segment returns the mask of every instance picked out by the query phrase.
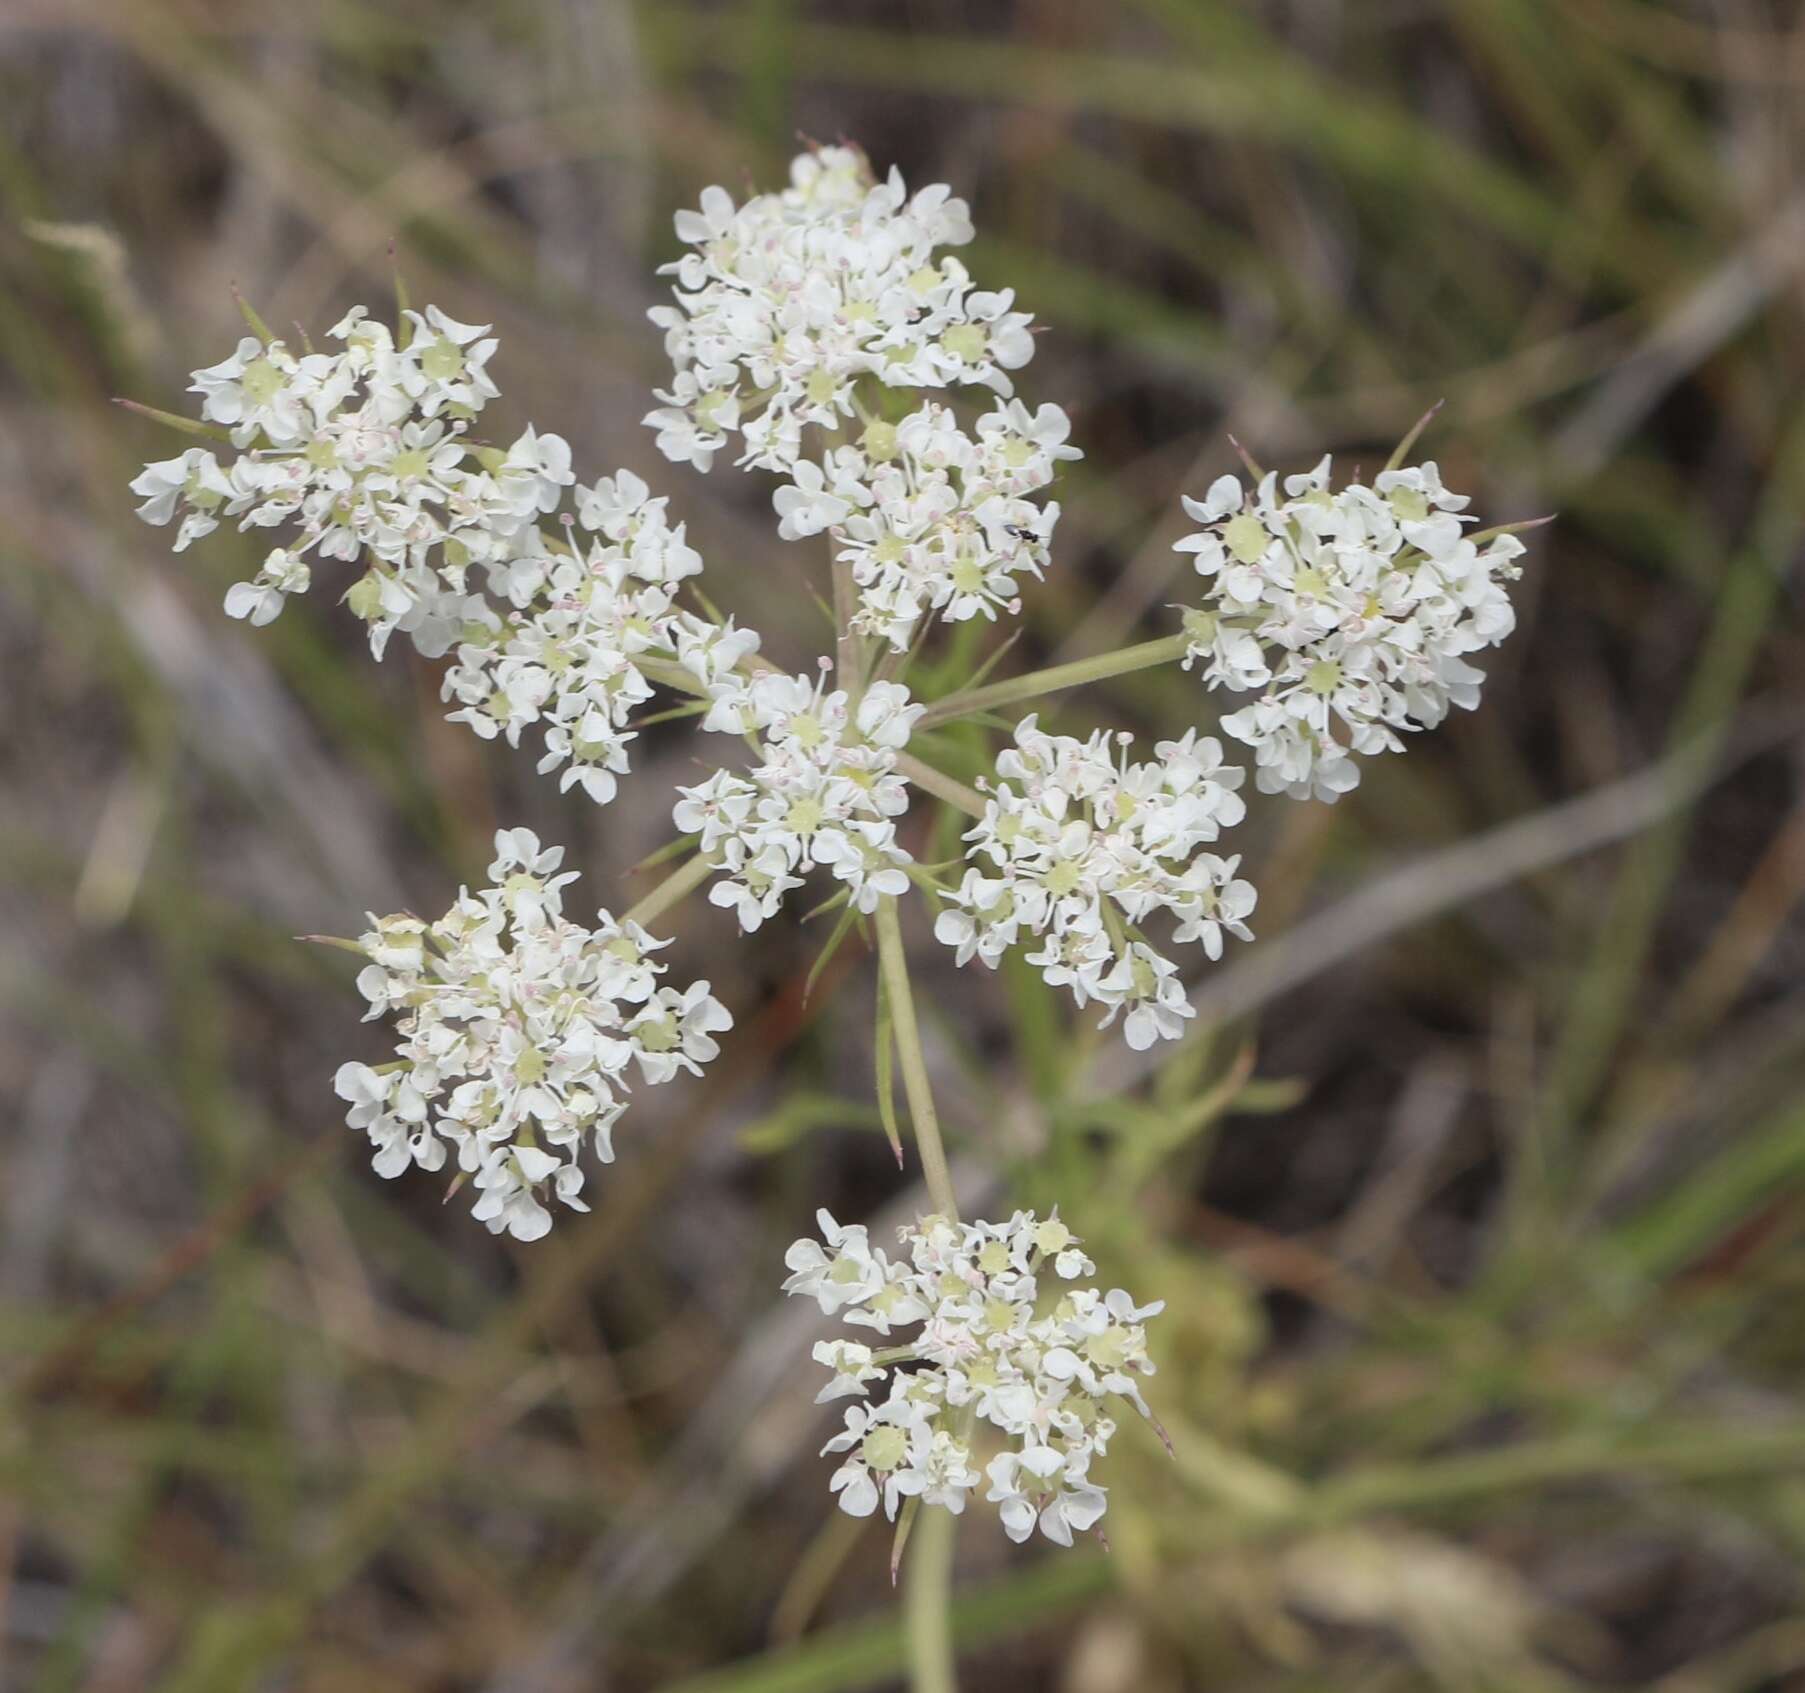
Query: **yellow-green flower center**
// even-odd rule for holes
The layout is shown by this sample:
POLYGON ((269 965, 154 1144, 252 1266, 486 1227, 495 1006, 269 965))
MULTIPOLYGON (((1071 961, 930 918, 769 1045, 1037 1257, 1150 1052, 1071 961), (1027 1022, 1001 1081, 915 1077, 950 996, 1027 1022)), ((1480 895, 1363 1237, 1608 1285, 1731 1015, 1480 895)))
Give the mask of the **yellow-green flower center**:
POLYGON ((1085 1350, 1090 1360, 1102 1370, 1119 1370, 1125 1361, 1129 1347, 1129 1336, 1125 1330, 1112 1327, 1093 1337, 1086 1343, 1085 1350))
POLYGON ((448 382, 457 378, 464 370, 464 357, 461 348, 447 336, 440 336, 422 354, 420 362, 422 373, 432 382, 448 382))
POLYGON ((977 561, 968 555, 961 555, 950 574, 954 588, 963 593, 975 593, 982 588, 984 581, 983 571, 977 561))
POLYGON ((970 323, 961 323, 950 327, 942 337, 942 343, 947 352, 964 362, 974 364, 983 359, 988 339, 981 325, 970 323))
POLYGON ((281 390, 285 381, 281 372, 268 358, 259 357, 246 366, 241 380, 245 394, 257 406, 267 405, 281 390))
POLYGON ((817 830, 824 820, 825 813, 819 801, 812 796, 805 796, 792 804, 785 817, 786 828, 800 836, 808 836, 817 830))
POLYGON ((903 1461, 907 1452, 907 1437, 903 1430, 892 1425, 885 1425, 871 1431, 862 1442, 861 1455, 871 1469, 881 1472, 893 1470, 903 1461))
POLYGON ((1224 530, 1223 539, 1231 554, 1241 562, 1250 564, 1258 562, 1264 555, 1270 542, 1270 538, 1264 526, 1253 513, 1243 512, 1231 520, 1224 530))
POLYGON ((381 609, 382 583, 376 572, 371 571, 357 581, 346 593, 346 602, 353 614, 363 621, 371 621, 379 615, 381 609))
POLYGON ((1427 518, 1429 509, 1427 497, 1422 491, 1404 486, 1392 488, 1387 497, 1395 514, 1403 521, 1421 521, 1427 518))

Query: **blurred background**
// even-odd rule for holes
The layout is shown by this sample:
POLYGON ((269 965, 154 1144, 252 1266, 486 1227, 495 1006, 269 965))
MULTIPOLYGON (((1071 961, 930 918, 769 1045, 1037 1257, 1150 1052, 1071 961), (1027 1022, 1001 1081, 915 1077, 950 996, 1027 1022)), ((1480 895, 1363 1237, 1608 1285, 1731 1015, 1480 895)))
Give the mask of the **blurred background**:
MULTIPOLYGON (((168 405, 238 338, 234 280, 280 330, 388 299, 392 243, 416 298, 498 328, 501 419, 565 432, 587 478, 626 464, 672 495, 710 565, 708 588, 800 663, 820 649, 802 553, 775 540, 767 485, 663 465, 639 422, 659 370, 655 269, 705 183, 776 185, 798 138, 843 138, 971 200, 980 283, 1014 287, 1045 330, 1023 391, 1068 405, 1088 457, 1065 478, 1062 569, 1029 600, 1025 657, 1072 658, 1169 629, 1180 494, 1233 467, 1228 430, 1269 466, 1376 465, 1428 403, 1447 401, 1425 447, 1491 521, 1545 515, 1482 709, 1376 765, 1342 805, 1258 807, 1245 833, 1261 939, 1197 986, 1207 1032, 1146 1066, 1022 974, 954 973, 915 920, 932 1062, 966 1182, 1000 1204, 1061 1202, 1112 1280, 1165 1299, 1154 1396, 1178 1451, 1126 1427, 1109 1458, 1111 1552, 1009 1546, 985 1507, 962 1534, 957 1617, 972 1687, 1119 1690, 1804 1689, 1805 832, 1800 567, 1805 474, 1805 26, 1778 0, 871 1, 5 1, 0 48, 0 1685, 46 1692, 840 1690, 899 1678, 887 1531, 831 1511, 808 1351, 822 1320, 776 1304, 781 1252, 820 1205, 884 1223, 909 1209, 872 1111, 872 966, 849 946, 805 994, 822 927, 768 928, 750 945, 705 904, 674 916, 676 976, 708 975, 739 1021, 708 1080, 639 1097, 587 1215, 525 1250, 493 1241, 426 1178, 379 1182, 329 1089, 337 1063, 380 1053, 341 956, 293 943, 401 906, 436 914, 485 865, 498 821, 569 843, 589 903, 625 904, 693 765, 683 732, 648 734, 623 801, 597 812, 439 717, 433 667, 401 655, 378 670, 329 591, 253 635, 218 607, 254 550, 226 532, 179 558, 132 517, 128 478, 181 445, 108 399, 168 405)), ((1055 720, 1172 733, 1211 709, 1176 671, 1089 692, 1055 720)))

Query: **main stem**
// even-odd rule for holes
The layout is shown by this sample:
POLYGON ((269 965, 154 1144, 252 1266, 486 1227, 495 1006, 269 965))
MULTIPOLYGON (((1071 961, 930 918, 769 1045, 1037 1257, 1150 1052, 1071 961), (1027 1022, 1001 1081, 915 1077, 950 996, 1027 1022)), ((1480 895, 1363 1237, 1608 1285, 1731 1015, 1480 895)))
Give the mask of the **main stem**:
MULTIPOLYGON (((915 1525, 905 1590, 904 1617, 912 1693, 955 1693, 956 1678, 950 1619, 953 1556, 958 1518, 945 1508, 925 1508, 915 1525)), ((921 1043, 895 897, 885 897, 877 907, 876 922, 880 965, 908 1101, 928 1192, 935 1211, 955 1223, 959 1215, 921 1043)))
POLYGON ((959 1214, 921 1043, 895 896, 885 896, 878 905, 876 918, 879 958, 905 1090, 915 1131, 925 1184, 936 1212, 957 1223, 959 1214))
POLYGON ((904 1622, 909 1654, 911 1693, 956 1693, 956 1673, 951 1626, 950 1604, 955 1540, 959 1518, 944 1508, 931 1507, 922 1509, 914 1531, 904 1593, 904 1622))
POLYGON ((994 707, 1016 703, 1054 692, 1178 660, 1191 645, 1191 636, 1182 633, 948 695, 928 706, 918 724, 925 728, 994 707))

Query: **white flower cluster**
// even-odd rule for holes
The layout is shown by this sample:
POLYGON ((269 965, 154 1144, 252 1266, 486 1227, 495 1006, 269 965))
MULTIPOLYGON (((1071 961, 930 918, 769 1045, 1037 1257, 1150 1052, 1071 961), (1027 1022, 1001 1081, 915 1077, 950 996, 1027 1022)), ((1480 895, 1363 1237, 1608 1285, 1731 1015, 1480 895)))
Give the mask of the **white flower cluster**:
POLYGON ((1107 1495, 1089 1474, 1117 1429, 1110 1403, 1119 1396, 1152 1420, 1135 1378, 1153 1374, 1143 1325, 1164 1303, 1136 1307, 1127 1292, 1070 1285, 1096 1270, 1059 1217, 1019 1212, 1006 1222, 958 1224, 936 1216, 899 1231, 903 1252, 896 1259, 871 1246, 864 1226, 842 1226, 821 1210, 822 1242, 804 1237, 788 1250, 786 1292, 813 1297, 824 1312, 886 1339, 899 1327, 921 1325, 914 1338, 878 1351, 860 1340, 820 1342, 812 1355, 833 1373, 816 1402, 852 1396, 843 1428, 823 1450, 846 1455, 830 1484, 845 1512, 868 1517, 881 1501, 890 1518, 909 1497, 962 1513, 968 1495, 984 1481, 1011 1540, 1025 1541, 1035 1529, 1062 1546, 1103 1518, 1107 1495), (973 1437, 984 1426, 1008 1443, 979 1473, 973 1437))
POLYGON ((1176 943, 1200 942, 1211 959, 1221 957, 1224 933, 1246 940, 1256 894, 1236 873, 1240 859, 1198 851, 1243 818, 1242 769, 1222 763, 1221 743, 1193 732, 1157 744, 1152 762, 1128 763, 1129 735, 1115 737, 1121 755, 1112 757, 1111 736, 1101 729, 1084 741, 1043 733, 1031 714, 1015 730, 1015 744, 996 761, 1001 778, 978 825, 966 835, 970 865, 936 922, 936 936, 956 949, 960 965, 976 956, 993 969, 1007 950, 1029 936, 1041 942, 1027 957, 1053 986, 1068 986, 1080 1006, 1092 1000, 1106 1008, 1105 1027, 1125 1008, 1125 1037, 1136 1050, 1179 1035, 1192 1013, 1175 965, 1146 941, 1138 926, 1159 909, 1172 915, 1176 943))
POLYGON ((160 524, 183 512, 176 551, 232 516, 246 529, 294 523, 299 539, 270 551, 255 580, 236 584, 225 598, 228 613, 264 625, 311 582, 310 555, 368 564, 346 596, 379 657, 397 628, 428 658, 456 652, 442 684, 452 719, 517 746, 524 727, 540 724, 546 749, 538 767, 605 804, 626 768, 631 716, 654 692, 640 662, 649 652, 707 688, 758 648, 756 634, 707 621, 675 605, 679 585, 702 570, 702 560, 643 480, 628 470, 578 487, 565 441, 529 427, 506 452, 472 444, 466 429, 497 390, 486 369, 496 343, 484 326, 461 325, 432 307, 408 314, 406 346, 358 307, 331 330, 343 351, 292 356, 282 343, 246 338, 228 361, 194 374, 204 416, 245 450, 227 467, 205 447, 148 467, 131 486, 146 498, 139 515, 160 524), (559 513, 560 535, 542 526, 559 513), (558 513, 568 493, 575 512, 558 513))
POLYGON ((1206 526, 1177 544, 1211 585, 1203 608, 1187 614, 1188 666, 1200 662, 1208 686, 1261 694, 1257 701, 1222 718, 1222 730, 1254 749, 1259 790, 1333 801, 1360 781, 1354 756, 1401 750, 1399 733, 1438 725, 1451 706, 1476 707, 1483 676, 1463 656, 1502 642, 1516 621, 1504 586, 1517 578, 1523 545, 1512 533, 1494 533, 1482 547, 1462 531, 1468 499, 1445 490, 1435 464, 1392 470, 1332 492, 1327 456, 1310 473, 1285 477, 1281 499, 1275 475, 1266 474, 1251 495, 1233 475, 1217 479, 1203 501, 1183 500, 1188 514, 1206 526))
POLYGON ((632 713, 653 695, 653 686, 635 661, 650 651, 668 652, 703 685, 757 649, 758 637, 750 631, 719 628, 675 607, 678 584, 703 569, 700 557, 666 518, 666 499, 652 498, 644 480, 625 470, 579 491, 570 547, 544 561, 542 575, 519 585, 533 596, 526 605, 471 632, 442 681, 443 696, 458 703, 450 718, 466 722, 484 740, 500 735, 517 747, 524 726, 542 725, 546 750, 537 767, 542 774, 562 768, 561 789, 578 785, 598 804, 611 800, 627 767, 632 713), (586 546, 576 546, 577 524, 596 535, 586 546))
POLYGON ((829 532, 860 587, 859 627, 904 649, 929 611, 954 621, 1019 609, 1017 577, 1042 574, 1059 507, 1030 502, 1054 477, 1057 462, 1076 457, 1065 412, 1050 404, 1032 412, 1015 401, 1009 374, 1033 356, 1028 315, 1013 310, 1013 293, 976 291, 963 264, 934 250, 972 239, 968 209, 942 184, 908 195, 898 172, 878 184, 857 149, 829 146, 796 159, 790 188, 737 205, 722 187, 706 189, 699 211, 678 214, 677 234, 694 249, 664 272, 674 276, 677 305, 653 308, 674 365, 674 384, 648 419, 666 456, 707 469, 733 433, 743 440, 740 461, 779 471, 790 479, 773 496, 784 539, 829 532), (930 399, 898 421, 893 398, 903 390, 992 389, 997 402, 967 434, 949 406, 930 399), (808 425, 834 442, 813 458, 804 449, 808 425), (848 430, 858 430, 856 445, 836 442, 848 430))
POLYGON ((932 400, 896 424, 873 420, 856 445, 833 449, 822 465, 803 460, 774 496, 782 538, 793 539, 827 530, 860 590, 855 626, 901 650, 909 645, 925 612, 953 622, 1020 611, 1017 574, 1042 577, 1060 508, 1055 501, 1039 507, 1026 498, 1051 483, 1058 462, 1080 456, 1066 441, 1070 423, 1062 409, 1045 404, 1032 414, 1019 400, 1000 401, 966 434, 952 409, 932 400))
POLYGON ((907 785, 896 771, 897 756, 923 709, 899 683, 873 683, 853 708, 845 690, 826 691, 825 681, 767 672, 749 681, 736 675, 716 683, 704 729, 751 737, 761 761, 745 775, 722 769, 697 786, 682 788, 673 816, 679 831, 700 836, 700 846, 723 873, 710 890, 711 903, 733 909, 744 931, 751 932, 774 913, 810 867, 828 866, 861 912, 872 913, 881 897, 907 891, 909 856, 896 842, 896 821, 908 808, 907 785))
POLYGON ((673 277, 676 305, 652 308, 676 374, 660 408, 647 416, 667 457, 706 469, 733 433, 743 440, 740 462, 788 472, 799 458, 804 426, 836 430, 856 414, 852 388, 862 375, 905 387, 988 386, 1006 397, 1013 391, 1008 374, 1033 356, 1027 315, 1013 310, 1013 293, 976 291, 962 262, 935 249, 968 243, 974 234, 966 205, 940 183, 909 196, 898 171, 877 184, 861 151, 840 145, 815 149, 792 162, 790 187, 736 204, 723 187, 705 189, 699 211, 678 213, 675 232, 693 250, 660 272, 673 277))
POLYGON ((483 566, 501 597, 519 600, 519 579, 543 572, 545 547, 535 523, 572 481, 569 449, 560 437, 527 431, 507 450, 472 447, 466 430, 497 390, 485 367, 497 344, 484 327, 461 324, 430 305, 424 314, 408 311, 405 345, 359 306, 331 329, 340 351, 292 353, 283 341, 245 337, 230 358, 193 374, 204 420, 225 430, 240 454, 225 465, 206 447, 148 466, 131 487, 145 499, 138 515, 160 525, 181 512, 177 552, 229 517, 243 530, 293 524, 299 540, 270 552, 256 578, 230 590, 227 611, 261 625, 275 619, 286 597, 310 586, 310 556, 369 564, 347 597, 379 655, 397 627, 431 657, 447 651, 465 622, 485 608, 466 580, 472 563, 483 566))
POLYGON ((541 1196, 584 1211, 581 1147, 590 1138, 602 1163, 613 1161, 612 1136, 634 1068, 646 1083, 660 1084, 717 1056, 714 1034, 732 1021, 702 980, 681 991, 657 984, 665 969, 651 955, 666 943, 601 911, 592 930, 562 917, 562 889, 577 873, 558 871, 564 849, 543 847, 528 829, 498 832, 490 887, 475 895, 462 890, 451 910, 433 924, 405 915, 378 918, 359 944, 370 961, 357 978, 371 1017, 398 1015, 397 1061, 379 1068, 348 1062, 336 1073, 336 1092, 351 1105, 346 1121, 369 1135, 377 1173, 392 1179, 412 1164, 438 1171, 451 1149, 478 1196, 472 1213, 492 1231, 531 1241, 547 1233, 553 1220, 541 1196))

